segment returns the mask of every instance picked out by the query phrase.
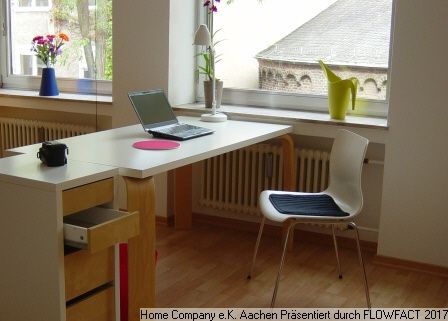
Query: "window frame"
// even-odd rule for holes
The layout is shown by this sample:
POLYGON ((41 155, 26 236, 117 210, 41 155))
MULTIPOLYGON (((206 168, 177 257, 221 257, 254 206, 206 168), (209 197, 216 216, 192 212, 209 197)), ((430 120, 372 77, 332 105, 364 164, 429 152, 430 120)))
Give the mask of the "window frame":
MULTIPOLYGON (((284 92, 277 92, 258 89, 250 89, 225 87, 225 80, 224 85, 221 104, 252 106, 271 108, 318 112, 328 112, 328 98, 323 95, 299 94, 284 92)), ((358 115, 376 117, 387 118, 389 109, 390 85, 392 51, 394 23, 396 0, 392 0, 391 23, 389 53, 389 59, 387 75, 387 88, 385 100, 380 100, 361 98, 357 98, 358 105, 355 110, 348 108, 347 115, 358 115)), ((197 24, 207 24, 207 14, 202 5, 203 0, 197 0, 197 24)), ((203 89, 201 85, 203 78, 200 76, 197 82, 196 99, 199 102, 204 102, 204 98, 203 89)), ((197 57, 195 66, 196 70, 199 64, 199 57, 197 57)), ((199 54, 200 49, 196 50, 199 54)))
POLYGON ((37 6, 36 3, 37 0, 29 0, 31 1, 31 5, 29 6, 22 6, 18 5, 18 11, 20 12, 39 11, 43 11, 47 10, 51 7, 53 0, 48 0, 48 4, 45 6, 37 6))
MULTIPOLYGON (((0 12, 2 24, 1 26, 0 41, 0 87, 8 89, 39 90, 41 78, 40 76, 24 75, 16 75, 12 74, 11 47, 10 9, 7 0, 0 0, 0 12)), ((58 86, 60 91, 63 92, 85 94, 91 94, 112 95, 112 80, 85 79, 83 78, 58 78, 58 86)), ((48 6, 38 7, 40 6, 22 7, 20 11, 37 11, 48 10, 48 6)), ((49 0, 49 7, 52 3, 52 0, 49 0)))

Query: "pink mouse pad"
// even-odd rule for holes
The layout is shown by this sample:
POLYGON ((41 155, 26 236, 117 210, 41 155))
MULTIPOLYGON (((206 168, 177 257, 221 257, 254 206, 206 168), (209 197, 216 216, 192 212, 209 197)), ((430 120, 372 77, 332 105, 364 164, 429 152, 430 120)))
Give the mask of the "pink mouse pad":
POLYGON ((132 145, 135 148, 139 149, 148 150, 166 150, 178 148, 180 145, 180 143, 174 141, 166 140, 146 140, 142 141, 136 142, 132 145))

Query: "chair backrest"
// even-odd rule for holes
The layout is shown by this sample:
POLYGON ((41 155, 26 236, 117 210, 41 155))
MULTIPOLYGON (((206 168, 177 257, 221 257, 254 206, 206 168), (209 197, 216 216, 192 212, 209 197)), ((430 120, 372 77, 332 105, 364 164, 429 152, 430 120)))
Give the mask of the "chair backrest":
POLYGON ((332 196, 336 202, 344 211, 348 212, 351 216, 356 215, 362 210, 363 200, 361 185, 361 180, 362 168, 369 140, 359 135, 346 130, 338 130, 332 148, 330 159, 329 185, 326 192, 332 196))

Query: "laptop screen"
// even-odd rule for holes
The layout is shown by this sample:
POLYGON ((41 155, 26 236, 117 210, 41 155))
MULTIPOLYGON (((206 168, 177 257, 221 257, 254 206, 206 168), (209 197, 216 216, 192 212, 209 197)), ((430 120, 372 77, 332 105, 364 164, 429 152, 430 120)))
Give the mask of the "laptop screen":
POLYGON ((158 90, 153 90, 138 92, 130 92, 128 95, 140 121, 144 128, 148 129, 177 123, 178 122, 166 97, 163 90, 156 89, 158 90))

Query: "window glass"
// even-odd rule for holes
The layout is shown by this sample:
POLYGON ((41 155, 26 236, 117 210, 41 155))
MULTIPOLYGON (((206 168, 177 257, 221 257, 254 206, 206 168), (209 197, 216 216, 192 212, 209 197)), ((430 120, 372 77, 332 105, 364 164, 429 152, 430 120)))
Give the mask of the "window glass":
POLYGON ((18 6, 21 7, 29 7, 31 6, 31 2, 33 1, 30 0, 19 0, 18 2, 18 6))
POLYGON ((10 74, 19 76, 30 75, 38 75, 43 63, 38 58, 30 59, 25 57, 35 54, 31 51, 31 40, 37 36, 57 35, 60 31, 67 34, 70 39, 62 47, 62 54, 57 57, 57 62, 55 66, 58 78, 68 78, 73 79, 84 78, 102 80, 112 80, 112 0, 98 0, 94 1, 88 0, 8 0, 10 22, 8 47, 10 59, 8 63, 10 74), (35 7, 35 10, 20 10, 25 6, 35 7))
POLYGON ((327 81, 317 61, 322 60, 341 78, 355 77, 359 82, 357 97, 361 98, 385 101, 387 97, 387 85, 392 7, 392 0, 260 0, 235 0, 228 3, 224 1, 216 3, 217 9, 213 16, 213 30, 215 34, 216 51, 219 58, 216 68, 216 76, 224 81, 224 88, 255 89, 260 91, 290 94, 301 94, 322 96, 327 94, 327 81))
POLYGON ((41 7, 47 6, 49 5, 49 1, 47 0, 36 0, 36 6, 40 7, 38 6, 42 6, 41 7))
POLYGON ((21 55, 20 58, 21 66, 21 70, 23 75, 32 75, 33 73, 33 56, 29 55, 21 55))

